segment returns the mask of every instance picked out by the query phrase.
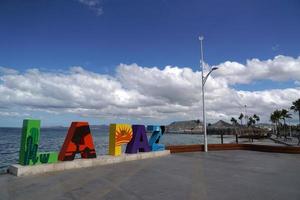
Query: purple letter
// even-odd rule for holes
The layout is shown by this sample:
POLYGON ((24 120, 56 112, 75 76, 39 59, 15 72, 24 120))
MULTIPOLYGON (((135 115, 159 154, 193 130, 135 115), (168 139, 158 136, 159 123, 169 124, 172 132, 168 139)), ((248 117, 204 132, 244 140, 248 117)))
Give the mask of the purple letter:
POLYGON ((149 152, 150 150, 146 133, 145 126, 143 125, 132 125, 133 134, 132 139, 127 145, 126 149, 126 153, 137 153, 138 151, 141 152, 149 152))

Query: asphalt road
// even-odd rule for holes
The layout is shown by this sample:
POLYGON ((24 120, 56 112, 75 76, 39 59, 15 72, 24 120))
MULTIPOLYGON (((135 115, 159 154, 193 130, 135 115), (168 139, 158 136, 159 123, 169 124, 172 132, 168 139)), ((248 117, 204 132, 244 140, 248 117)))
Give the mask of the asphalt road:
POLYGON ((127 162, 119 164, 59 172, 27 177, 15 177, 11 175, 0 175, 0 199, 40 200, 55 199, 89 199, 120 200, 124 199, 133 200, 137 199, 142 200, 158 199, 163 200, 183 200, 188 199, 207 200, 224 200, 228 199, 233 200, 253 200, 260 199, 264 200, 277 199, 300 200, 300 155, 270 153, 247 151, 217 151, 206 153, 202 152, 174 154, 166 157, 127 162))

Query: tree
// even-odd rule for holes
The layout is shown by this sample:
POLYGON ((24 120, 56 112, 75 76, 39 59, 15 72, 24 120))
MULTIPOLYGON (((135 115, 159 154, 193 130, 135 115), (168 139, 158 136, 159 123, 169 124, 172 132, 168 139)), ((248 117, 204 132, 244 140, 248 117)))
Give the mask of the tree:
POLYGON ((281 111, 281 118, 284 122, 283 127, 284 125, 284 135, 286 138, 286 118, 291 118, 291 114, 287 111, 289 110, 283 109, 281 111))
POLYGON ((260 121, 260 119, 258 115, 254 114, 254 115, 249 117, 249 119, 247 123, 248 127, 256 124, 256 122, 260 121))
POLYGON ((254 114, 253 117, 256 122, 259 122, 260 121, 260 117, 258 115, 254 114))
POLYGON ((276 110, 271 114, 270 118, 271 122, 273 122, 275 124, 275 128, 276 136, 278 137, 279 135, 278 126, 280 123, 281 115, 281 111, 277 110, 276 110))
POLYGON ((237 123, 237 121, 233 116, 230 121, 231 121, 233 125, 236 125, 237 123))
POLYGON ((286 125, 286 118, 291 118, 291 114, 287 111, 289 110, 283 109, 279 112, 281 112, 281 119, 284 121, 284 125, 286 125))
POLYGON ((242 119, 243 121, 244 116, 243 113, 241 113, 238 119, 241 121, 241 125, 243 125, 243 124, 242 121, 243 123, 242 119))
POLYGON ((298 112, 299 120, 299 126, 300 124, 300 99, 297 100, 292 103, 293 104, 290 109, 293 110, 295 111, 293 112, 298 112))
POLYGON ((252 116, 250 116, 247 123, 248 127, 252 126, 255 122, 255 121, 252 116))

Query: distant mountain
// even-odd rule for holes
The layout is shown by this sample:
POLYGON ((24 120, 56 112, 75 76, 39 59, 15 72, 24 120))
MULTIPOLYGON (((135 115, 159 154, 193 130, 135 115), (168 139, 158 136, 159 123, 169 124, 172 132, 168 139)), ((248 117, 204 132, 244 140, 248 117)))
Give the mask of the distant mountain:
POLYGON ((90 129, 103 131, 104 133, 104 131, 107 132, 109 131, 109 126, 107 125, 90 125, 90 129))
POLYGON ((42 126, 41 129, 65 129, 69 127, 61 126, 42 126))
MULTIPOLYGON (((66 126, 45 126, 41 127, 41 130, 51 131, 54 130, 68 130, 69 128, 69 126, 65 127, 66 126)), ((108 132, 109 130, 109 126, 107 125, 90 125, 90 129, 93 130, 98 130, 102 132, 108 132)), ((0 127, 1 132, 2 131, 9 130, 19 130, 23 128, 21 127, 0 127)))

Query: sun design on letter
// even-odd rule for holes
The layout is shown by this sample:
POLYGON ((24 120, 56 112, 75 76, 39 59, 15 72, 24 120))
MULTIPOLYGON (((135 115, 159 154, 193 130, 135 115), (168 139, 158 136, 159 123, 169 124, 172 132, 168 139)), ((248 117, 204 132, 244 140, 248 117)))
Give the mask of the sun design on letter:
POLYGON ((115 139, 117 147, 118 146, 122 144, 127 143, 132 139, 132 128, 130 126, 122 125, 120 126, 118 126, 116 132, 115 139))

